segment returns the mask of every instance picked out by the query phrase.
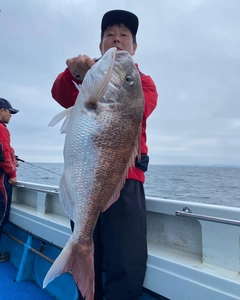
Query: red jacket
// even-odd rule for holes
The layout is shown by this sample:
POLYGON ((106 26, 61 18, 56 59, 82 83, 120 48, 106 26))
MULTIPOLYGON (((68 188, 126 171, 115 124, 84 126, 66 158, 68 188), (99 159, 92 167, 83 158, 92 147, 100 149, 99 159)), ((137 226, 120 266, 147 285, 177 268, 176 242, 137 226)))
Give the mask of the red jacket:
POLYGON ((6 174, 8 174, 10 178, 15 178, 16 176, 16 169, 17 171, 16 160, 14 150, 11 146, 10 143, 10 135, 9 131, 6 126, 6 125, 1 122, 0 123, 0 147, 1 155, 0 168, 2 168, 6 174))
MULTIPOLYGON (((78 93, 77 89, 74 85, 72 81, 74 81, 79 84, 81 81, 75 79, 71 74, 68 68, 65 71, 58 75, 53 85, 52 90, 52 95, 55 100, 61 105, 66 108, 73 106, 77 97, 78 93)), ((148 117, 156 107, 157 103, 158 94, 157 93, 156 87, 151 77, 143 74, 139 70, 141 77, 142 87, 144 95, 145 103, 144 113, 142 121, 141 144, 141 154, 148 154, 148 148, 146 144, 146 121, 148 117)), ((134 179, 139 181, 144 182, 145 178, 143 171, 136 167, 132 167, 129 171, 127 179, 134 179)))

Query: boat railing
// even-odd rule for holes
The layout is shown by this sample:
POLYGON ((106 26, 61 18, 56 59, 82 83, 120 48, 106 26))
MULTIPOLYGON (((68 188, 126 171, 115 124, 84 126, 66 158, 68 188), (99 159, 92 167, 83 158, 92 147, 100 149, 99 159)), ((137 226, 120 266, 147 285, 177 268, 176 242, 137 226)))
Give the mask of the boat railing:
MULTIPOLYGON (((217 222, 232 225, 240 226, 240 220, 229 219, 212 216, 193 213, 191 209, 187 206, 186 206, 184 207, 183 207, 182 211, 178 210, 175 212, 175 216, 193 218, 208 221, 217 222)), ((30 191, 34 191, 46 194, 59 195, 59 188, 55 186, 51 186, 45 185, 20 182, 19 182, 14 186, 20 189, 25 189, 30 191)), ((146 197, 148 201, 148 199, 158 199, 159 201, 166 200, 168 199, 164 199, 151 197, 146 197)), ((175 201, 170 199, 169 200, 169 201, 175 201)), ((180 204, 183 201, 179 201, 180 204)), ((203 204, 205 206, 209 204, 203 204)), ((209 205, 210 208, 213 205, 209 205)), ((191 201, 190 204, 192 204, 191 201)), ((217 207, 217 205, 214 206, 217 207)))
MULTIPOLYGON (((39 192, 47 193, 56 195, 60 195, 59 194, 58 188, 54 187, 51 189, 43 188, 39 188, 28 186, 24 183, 18 183, 14 186, 20 189, 26 189, 39 192)), ((49 186, 50 188, 52 187, 50 186, 49 186)))
POLYGON ((193 218, 201 220, 209 221, 214 222, 222 223, 231 225, 240 226, 240 221, 231 219, 221 218, 206 215, 196 214, 192 213, 191 209, 187 207, 184 207, 182 211, 176 211, 175 214, 176 216, 193 218))

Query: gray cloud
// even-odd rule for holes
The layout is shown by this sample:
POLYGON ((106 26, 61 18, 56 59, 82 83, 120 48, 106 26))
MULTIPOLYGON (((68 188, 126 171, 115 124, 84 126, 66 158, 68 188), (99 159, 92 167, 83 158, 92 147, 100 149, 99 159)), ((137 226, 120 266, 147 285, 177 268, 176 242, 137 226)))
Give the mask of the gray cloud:
MULTIPOLYGON (((152 0, 147 3, 136 1, 121 1, 117 8, 121 8, 135 12, 140 20, 139 32, 137 37, 138 47, 134 60, 138 63, 141 71, 153 77, 159 93, 159 105, 148 120, 148 145, 152 163, 183 164, 239 164, 240 154, 240 120, 239 116, 240 106, 239 98, 240 94, 240 37, 239 33, 240 23, 239 15, 240 5, 239 0, 194 0, 184 0, 180 1, 170 0, 152 0)), ((9 126, 12 137, 12 142, 17 154, 27 161, 63 161, 62 153, 65 135, 59 135, 60 123, 53 128, 47 126, 52 117, 63 109, 51 98, 51 87, 56 76, 66 68, 65 59, 81 54, 86 54, 92 57, 99 57, 100 22, 103 14, 107 11, 117 7, 106 0, 84 1, 62 1, 52 0, 32 1, 28 0, 22 1, 2 1, 0 9, 0 36, 1 40, 0 55, 0 86, 1 96, 10 100, 13 106, 20 110, 19 114, 13 116, 9 126)))

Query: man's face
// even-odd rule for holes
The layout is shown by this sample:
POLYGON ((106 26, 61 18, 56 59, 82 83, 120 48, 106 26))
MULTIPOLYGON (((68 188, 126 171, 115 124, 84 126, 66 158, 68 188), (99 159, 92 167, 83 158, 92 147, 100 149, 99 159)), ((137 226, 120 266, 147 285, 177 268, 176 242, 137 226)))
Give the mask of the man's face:
POLYGON ((1 108, 0 111, 0 121, 1 121, 6 124, 9 123, 11 116, 11 114, 9 110, 7 109, 1 108))
POLYGON ((122 50, 127 51, 132 55, 134 55, 137 48, 137 44, 133 42, 133 37, 131 32, 125 25, 121 24, 119 26, 117 25, 110 26, 105 30, 102 41, 99 46, 102 55, 108 50, 113 47, 116 47, 118 51, 122 50))

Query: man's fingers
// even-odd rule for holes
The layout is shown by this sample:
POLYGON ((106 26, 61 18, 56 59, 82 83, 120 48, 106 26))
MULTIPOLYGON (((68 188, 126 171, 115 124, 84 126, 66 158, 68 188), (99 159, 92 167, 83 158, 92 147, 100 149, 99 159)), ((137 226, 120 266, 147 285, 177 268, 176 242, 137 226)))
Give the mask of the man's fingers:
POLYGON ((88 57, 85 59, 85 62, 89 69, 93 66, 92 65, 96 64, 94 63, 96 62, 92 59, 88 57))
POLYGON ((66 65, 69 67, 73 64, 74 58, 71 58, 66 60, 66 65))
POLYGON ((71 73, 74 77, 78 79, 83 80, 87 71, 91 68, 94 63, 96 62, 86 55, 78 55, 77 57, 71 58, 66 60, 66 64, 68 67, 71 73))

